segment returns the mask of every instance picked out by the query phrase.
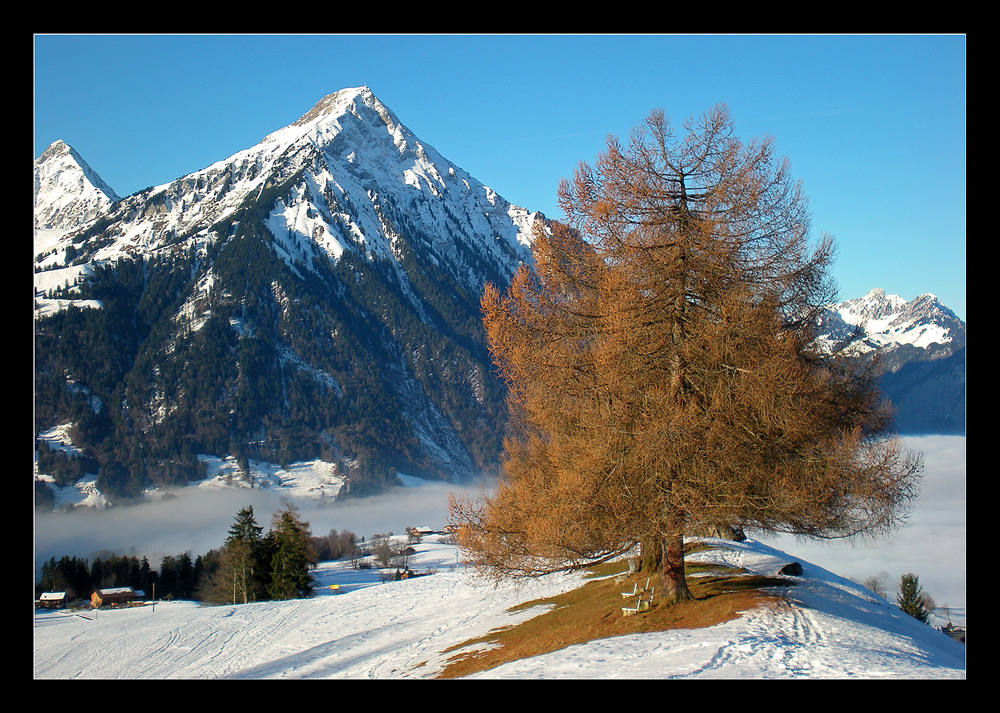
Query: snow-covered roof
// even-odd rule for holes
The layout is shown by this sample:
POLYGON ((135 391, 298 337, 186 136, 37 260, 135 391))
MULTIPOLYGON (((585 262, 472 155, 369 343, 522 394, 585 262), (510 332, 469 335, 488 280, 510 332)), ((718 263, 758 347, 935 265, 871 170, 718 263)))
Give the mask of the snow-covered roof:
POLYGON ((98 589, 97 593, 103 596, 121 594, 135 594, 136 592, 130 587, 115 587, 111 588, 98 589))

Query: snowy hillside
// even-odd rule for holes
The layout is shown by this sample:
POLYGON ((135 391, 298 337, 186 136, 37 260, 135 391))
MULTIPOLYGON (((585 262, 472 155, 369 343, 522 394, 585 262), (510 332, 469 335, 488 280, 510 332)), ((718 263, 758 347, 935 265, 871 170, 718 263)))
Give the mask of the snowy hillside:
MULTIPOLYGON (((70 612, 37 611, 34 626, 34 675, 36 679, 182 679, 435 678, 452 654, 445 650, 502 626, 512 625, 541 613, 538 607, 512 615, 508 610, 516 604, 564 592, 583 584, 581 575, 552 575, 522 586, 493 588, 478 582, 458 563, 458 549, 428 536, 410 559, 411 569, 432 575, 382 584, 376 570, 355 570, 343 562, 324 563, 317 569, 318 596, 307 600, 210 607, 188 602, 162 602, 132 609, 70 612)), ((610 679, 723 678, 893 678, 965 678, 965 646, 922 623, 862 587, 799 559, 804 571, 787 590, 787 606, 749 611, 738 619, 714 627, 632 635, 594 641, 538 657, 517 661, 477 675, 482 678, 610 679)), ((741 567, 752 573, 772 575, 795 558, 759 543, 705 540, 720 547, 691 557, 741 567)))

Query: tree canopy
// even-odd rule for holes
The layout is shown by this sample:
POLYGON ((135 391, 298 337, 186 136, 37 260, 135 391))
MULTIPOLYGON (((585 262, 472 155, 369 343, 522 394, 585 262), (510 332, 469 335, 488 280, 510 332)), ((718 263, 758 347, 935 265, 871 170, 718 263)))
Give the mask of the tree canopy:
POLYGON ((926 596, 919 582, 919 577, 912 573, 907 573, 901 576, 899 588, 896 598, 900 610, 924 623, 929 623, 931 612, 926 602, 926 596))
POLYGON ((312 548, 309 523, 302 520, 297 510, 290 502, 286 502, 281 510, 274 515, 271 533, 270 580, 267 591, 272 599, 287 599, 307 597, 313 594, 315 582, 310 570, 316 563, 315 554, 312 548))
POLYGON ((668 601, 690 597, 683 576, 683 536, 717 525, 831 537, 874 535, 891 530, 904 518, 921 469, 920 460, 887 432, 890 412, 875 389, 875 370, 817 352, 813 345, 814 315, 836 295, 829 273, 835 246, 829 235, 813 243, 806 198, 787 161, 775 158, 772 140, 739 141, 726 108, 720 105, 676 132, 661 110, 652 112, 625 144, 613 138, 594 166, 584 163, 559 188, 560 205, 568 220, 536 235, 533 265, 520 268, 505 294, 488 284, 480 304, 493 359, 507 384, 512 425, 504 446, 503 475, 494 494, 478 500, 453 500, 452 517, 465 524, 461 541, 474 564, 493 577, 530 576, 614 557, 641 545, 646 563, 657 565, 668 601))
POLYGON ((263 588, 262 579, 265 573, 263 528, 257 523, 252 506, 246 506, 237 513, 224 544, 223 566, 218 571, 220 590, 227 595, 232 592, 232 603, 245 603, 263 599, 263 588))

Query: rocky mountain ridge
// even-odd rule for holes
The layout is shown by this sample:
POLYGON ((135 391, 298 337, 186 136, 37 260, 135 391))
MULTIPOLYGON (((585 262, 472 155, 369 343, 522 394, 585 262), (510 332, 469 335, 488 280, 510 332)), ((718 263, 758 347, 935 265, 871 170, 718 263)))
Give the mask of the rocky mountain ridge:
MULTIPOLYGON (((939 358, 965 346, 965 325, 952 310, 941 304, 934 295, 924 293, 909 302, 897 295, 887 295, 883 289, 875 288, 862 297, 847 300, 831 306, 820 319, 819 330, 827 351, 840 351, 857 356, 871 355, 878 352, 884 361, 892 352, 909 347, 925 350, 939 358)), ((891 360, 886 369, 894 371, 900 366, 901 362, 891 360)))
POLYGON ((964 434, 966 426, 966 325, 952 310, 941 304, 933 294, 923 294, 909 301, 897 295, 887 295, 883 289, 875 288, 865 295, 830 306, 819 320, 817 342, 824 351, 840 353, 858 359, 878 358, 882 375, 880 384, 883 394, 895 407, 895 430, 908 434, 964 434))
MULTIPOLYGON (((178 483, 205 475, 197 457, 206 454, 283 463, 318 457, 337 463, 350 492, 367 493, 395 480, 396 469, 433 478, 457 478, 493 467, 502 435, 504 393, 492 370, 479 319, 478 300, 485 280, 503 284, 529 254, 533 230, 545 217, 514 206, 414 136, 366 87, 329 94, 293 124, 267 136, 257 145, 179 179, 108 203, 102 213, 71 227, 40 218, 36 232, 36 431, 72 422, 74 442, 100 464, 101 487, 126 497, 152 484, 178 483)), ((36 161, 36 178, 52 172, 54 150, 36 161)), ((61 163, 62 184, 90 170, 61 163)), ((44 189, 35 196, 40 210, 50 199, 44 189)), ((42 182, 58 192, 59 181, 42 182)))

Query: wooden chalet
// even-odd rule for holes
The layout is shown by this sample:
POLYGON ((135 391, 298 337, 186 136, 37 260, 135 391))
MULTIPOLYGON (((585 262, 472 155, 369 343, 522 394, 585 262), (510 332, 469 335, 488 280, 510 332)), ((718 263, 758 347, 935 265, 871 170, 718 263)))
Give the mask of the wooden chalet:
POLYGON ((130 603, 138 596, 142 596, 131 587, 116 587, 96 590, 91 594, 91 606, 96 607, 130 603))
POLYGON ((40 596, 38 602, 38 606, 44 608, 58 608, 66 606, 68 601, 68 596, 66 592, 43 592, 40 596))

